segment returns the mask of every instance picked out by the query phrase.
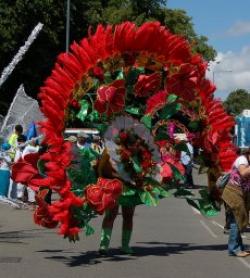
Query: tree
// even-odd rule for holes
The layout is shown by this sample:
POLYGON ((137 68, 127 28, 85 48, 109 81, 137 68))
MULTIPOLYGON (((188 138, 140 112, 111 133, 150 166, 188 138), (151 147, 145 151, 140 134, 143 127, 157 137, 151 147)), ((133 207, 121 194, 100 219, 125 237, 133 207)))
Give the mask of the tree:
MULTIPOLYGON (((46 78, 50 73, 57 55, 61 52, 65 50, 65 26, 66 0, 16 0, 10 1, 0 0, 0 72, 9 63, 17 51, 24 43, 33 28, 39 21, 44 23, 44 28, 23 59, 16 68, 12 74, 0 89, 1 99, 4 99, 4 105, 0 104, 0 113, 6 113, 6 103, 10 104, 19 85, 23 83, 28 94, 34 97, 36 97, 40 87, 46 78)), ((216 54, 215 50, 207 44, 207 38, 196 34, 193 27, 192 20, 183 10, 175 10, 167 9, 167 0, 71 0, 71 42, 74 40, 78 41, 87 34, 88 26, 96 27, 98 23, 107 23, 116 24, 129 19, 139 25, 146 21, 153 20, 157 20, 168 27, 172 32, 183 35, 191 42, 194 51, 202 54, 207 61, 213 60, 216 54)))
POLYGON ((245 109, 250 109, 250 93, 244 89, 238 89, 236 90, 231 92, 224 103, 224 106, 227 112, 234 115, 238 115, 245 109))

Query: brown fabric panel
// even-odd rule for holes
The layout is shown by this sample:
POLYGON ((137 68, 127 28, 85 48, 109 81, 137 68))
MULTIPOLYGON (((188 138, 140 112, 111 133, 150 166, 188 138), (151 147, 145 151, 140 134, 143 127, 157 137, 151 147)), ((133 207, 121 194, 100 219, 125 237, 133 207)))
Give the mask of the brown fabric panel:
POLYGON ((246 202, 246 195, 242 192, 241 188, 239 188, 230 184, 227 184, 225 188, 222 195, 222 198, 225 202, 230 208, 232 210, 239 228, 241 230, 245 228, 248 224, 249 221, 248 216, 246 202))

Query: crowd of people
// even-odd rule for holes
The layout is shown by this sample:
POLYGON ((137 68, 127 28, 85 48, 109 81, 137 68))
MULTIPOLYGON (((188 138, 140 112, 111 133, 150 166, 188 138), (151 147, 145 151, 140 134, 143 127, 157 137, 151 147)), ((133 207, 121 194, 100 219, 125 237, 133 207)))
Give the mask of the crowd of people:
MULTIPOLYGON (((18 207, 27 207, 33 209, 35 208, 36 200, 35 198, 36 192, 32 189, 20 183, 16 183, 12 180, 11 175, 11 168, 12 164, 23 158, 28 154, 33 153, 42 152, 44 148, 44 144, 41 144, 42 140, 41 141, 42 136, 37 136, 33 125, 33 130, 32 134, 28 129, 25 134, 22 125, 16 125, 12 134, 8 138, 4 138, 0 150, 0 198, 3 200, 7 199, 12 201, 16 204, 22 205, 18 207)), ((73 148, 73 153, 76 153, 76 149, 91 148, 100 154, 102 151, 103 145, 99 136, 95 135, 92 136, 80 131, 76 136, 71 136, 65 139, 74 143, 73 148)))
POLYGON ((10 136, 10 137, 5 139, 5 142, 1 144, 0 161, 0 196, 3 198, 7 198, 11 200, 18 201, 20 203, 24 203, 33 208, 35 204, 35 191, 27 187, 20 183, 15 183, 11 178, 11 165, 28 154, 38 152, 40 147, 38 139, 35 134, 31 135, 27 132, 26 136, 23 131, 23 127, 20 125, 16 125, 14 131, 10 136))

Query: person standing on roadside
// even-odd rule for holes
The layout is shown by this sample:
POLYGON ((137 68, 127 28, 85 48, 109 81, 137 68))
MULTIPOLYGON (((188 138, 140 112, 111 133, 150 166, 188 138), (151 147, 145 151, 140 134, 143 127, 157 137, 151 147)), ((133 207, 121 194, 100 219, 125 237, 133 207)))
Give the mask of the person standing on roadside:
POLYGON ((249 200, 248 196, 250 191, 250 149, 246 149, 235 161, 233 164, 228 184, 226 185, 222 195, 222 200, 226 203, 226 207, 230 229, 229 233, 228 248, 228 252, 230 256, 245 257, 250 255, 250 251, 245 251, 241 235, 241 231, 245 229, 249 222, 248 212, 249 204, 249 200))
POLYGON ((187 188, 194 188, 193 178, 192 174, 193 160, 193 153, 194 155, 193 146, 188 142, 186 142, 187 151, 181 151, 181 157, 180 159, 182 163, 185 168, 185 177, 184 186, 187 188))

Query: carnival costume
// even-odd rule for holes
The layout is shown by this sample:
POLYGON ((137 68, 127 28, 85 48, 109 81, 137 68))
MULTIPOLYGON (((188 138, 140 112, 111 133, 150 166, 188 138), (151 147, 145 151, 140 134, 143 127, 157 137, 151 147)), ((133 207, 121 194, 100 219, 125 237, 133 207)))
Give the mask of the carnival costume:
MULTIPOLYGON (((98 26, 94 34, 90 28, 88 37, 83 39, 79 44, 75 42, 71 45, 71 51, 59 55, 54 69, 42 88, 39 97, 41 101, 41 110, 48 120, 40 123, 40 128, 45 137, 44 141, 48 146, 48 150, 42 155, 28 155, 13 166, 13 178, 34 188, 39 192, 37 198, 39 206, 35 212, 35 222, 47 227, 55 227, 58 222, 60 234, 72 240, 77 240, 80 229, 84 228, 87 235, 94 231, 88 222, 97 214, 103 214, 106 210, 111 210, 119 203, 125 206, 141 204, 156 206, 161 198, 169 196, 169 189, 175 187, 183 179, 184 167, 180 164, 178 155, 181 150, 187 151, 185 142, 175 137, 175 133, 185 133, 194 146, 202 149, 198 162, 205 167, 227 171, 237 155, 228 133, 234 124, 233 119, 226 114, 220 101, 214 99, 213 94, 215 87, 205 76, 207 65, 200 55, 192 53, 191 46, 184 38, 173 34, 158 22, 148 22, 139 27, 129 21, 115 26, 98 26), (98 129, 104 138, 106 149, 102 156, 90 149, 82 149, 79 169, 72 167, 72 144, 64 140, 63 134, 65 127, 92 127, 98 129), (44 202, 42 193, 44 186, 56 192, 60 197, 49 205, 44 202)), ((202 199, 189 199, 188 202, 209 214, 212 210, 206 194, 202 191, 202 199)))

